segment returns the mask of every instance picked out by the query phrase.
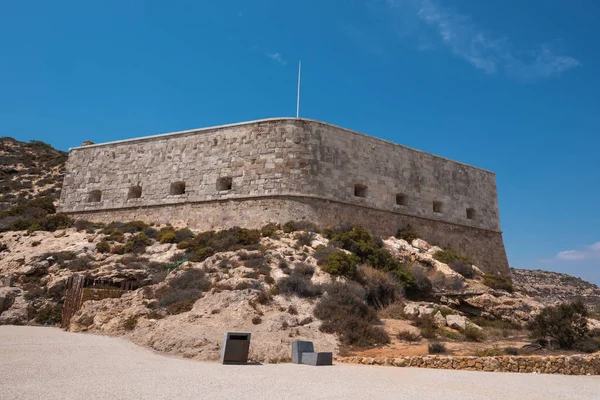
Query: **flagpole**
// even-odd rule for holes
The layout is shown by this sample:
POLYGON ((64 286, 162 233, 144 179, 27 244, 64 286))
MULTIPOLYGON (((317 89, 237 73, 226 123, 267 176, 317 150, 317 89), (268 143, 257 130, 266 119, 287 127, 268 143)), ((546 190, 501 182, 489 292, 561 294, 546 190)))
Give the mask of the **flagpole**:
POLYGON ((298 76, 298 82, 297 97, 297 101, 296 118, 299 118, 300 112, 300 98, 301 78, 301 61, 299 61, 298 76))

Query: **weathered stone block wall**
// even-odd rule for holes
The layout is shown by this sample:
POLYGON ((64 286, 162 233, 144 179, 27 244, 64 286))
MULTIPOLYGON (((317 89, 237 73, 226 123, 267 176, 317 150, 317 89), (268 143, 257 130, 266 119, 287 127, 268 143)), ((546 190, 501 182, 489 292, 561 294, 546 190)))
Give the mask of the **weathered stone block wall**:
POLYGON ((381 365, 403 367, 411 367, 441 369, 468 370, 474 371, 536 373, 575 375, 600 375, 600 354, 592 355, 554 356, 508 356, 486 357, 452 356, 435 355, 429 356, 383 357, 353 357, 337 358, 337 362, 371 365, 381 365))
POLYGON ((359 223, 382 235, 391 235, 408 223, 413 224, 424 238, 435 244, 456 248, 474 259, 481 268, 489 272, 508 274, 508 266, 500 231, 495 181, 493 173, 316 121, 289 119, 275 119, 82 147, 70 150, 59 210, 87 219, 106 222, 135 219, 188 226, 202 230, 237 226, 259 227, 269 222, 283 223, 289 220, 309 220, 323 226, 331 226, 344 222, 359 223), (185 182, 185 194, 169 194, 173 182, 185 182), (225 191, 219 183, 220 178, 230 179, 231 188, 225 191), (441 202, 443 212, 433 212, 433 202, 441 202), (141 197, 132 198, 130 191, 134 187, 141 191, 141 197), (397 194, 403 195, 404 205, 395 204, 397 194), (356 196, 356 184, 362 187, 364 197, 356 196), (467 218, 466 208, 474 210, 474 219, 467 218))

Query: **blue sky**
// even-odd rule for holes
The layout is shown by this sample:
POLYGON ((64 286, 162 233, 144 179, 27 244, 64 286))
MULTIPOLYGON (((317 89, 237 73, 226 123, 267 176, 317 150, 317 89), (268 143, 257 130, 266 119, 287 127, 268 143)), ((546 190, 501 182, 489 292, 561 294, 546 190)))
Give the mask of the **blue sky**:
POLYGON ((600 6, 595 0, 482 1, 478 0, 355 0, 153 1, 22 1, 0 4, 0 136, 44 140, 61 149, 77 146, 84 140, 99 142, 269 117, 295 115, 297 60, 303 60, 302 116, 332 123, 497 172, 502 227, 511 267, 564 271, 600 284, 600 156, 600 100, 600 28, 596 20, 600 6))

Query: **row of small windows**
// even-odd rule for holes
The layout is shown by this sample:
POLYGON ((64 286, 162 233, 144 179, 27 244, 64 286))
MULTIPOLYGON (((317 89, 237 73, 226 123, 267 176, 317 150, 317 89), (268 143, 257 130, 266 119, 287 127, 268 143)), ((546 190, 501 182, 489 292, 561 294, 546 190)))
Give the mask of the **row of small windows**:
MULTIPOLYGON (((358 197, 367 198, 367 186, 360 184, 355 184, 354 189, 354 196, 358 197)), ((401 206, 408 206, 408 196, 402 193, 397 193, 395 200, 395 204, 401 206)), ((444 206, 443 202, 439 201, 433 201, 432 206, 432 211, 435 213, 444 213, 444 206)), ((466 208, 466 215, 467 219, 475 219, 476 215, 476 212, 474 208, 466 208)))
MULTIPOLYGON (((233 187, 233 181, 231 177, 221 177, 217 179, 216 188, 219 191, 230 191, 233 187)), ((169 194, 172 195, 182 195, 186 193, 186 184, 182 181, 179 181, 171 183, 169 194)), ((354 196, 357 197, 366 198, 367 196, 368 186, 361 184, 355 184, 354 189, 354 196)), ((138 185, 129 188, 127 199, 134 199, 141 198, 142 194, 142 187, 138 185)), ((100 202, 102 198, 102 190, 92 190, 88 195, 87 202, 100 202)), ((408 196, 402 193, 396 194, 395 203, 400 206, 408 206, 408 196)), ((444 204, 440 201, 433 201, 432 206, 432 211, 435 213, 444 213, 444 204)), ((475 219, 476 215, 475 209, 471 208, 466 208, 466 215, 467 219, 475 219)))
MULTIPOLYGON (((216 188, 219 191, 228 191, 232 189, 233 185, 233 181, 231 177, 221 177, 217 179, 216 188)), ((182 181, 179 181, 171 183, 169 191, 169 195, 182 195, 186 193, 186 184, 182 181)), ((134 199, 141 198, 142 194, 142 187, 138 185, 129 188, 127 199, 134 199)), ((102 198, 102 190, 91 190, 88 195, 87 202, 100 202, 102 198)))

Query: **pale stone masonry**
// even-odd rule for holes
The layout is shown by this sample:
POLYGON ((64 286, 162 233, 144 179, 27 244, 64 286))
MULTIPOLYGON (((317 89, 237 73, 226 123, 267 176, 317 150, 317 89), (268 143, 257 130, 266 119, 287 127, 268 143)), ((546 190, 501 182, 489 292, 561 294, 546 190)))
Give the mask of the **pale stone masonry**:
POLYGON ((76 217, 104 222, 139 219, 149 222, 168 223, 206 230, 243 226, 257 228, 269 222, 283 223, 290 220, 308 220, 324 227, 346 222, 362 224, 378 234, 391 235, 409 223, 429 242, 445 247, 453 247, 473 258, 480 267, 488 272, 508 274, 508 264, 501 235, 494 173, 318 121, 281 118, 256 121, 79 147, 70 150, 59 209, 76 217))

